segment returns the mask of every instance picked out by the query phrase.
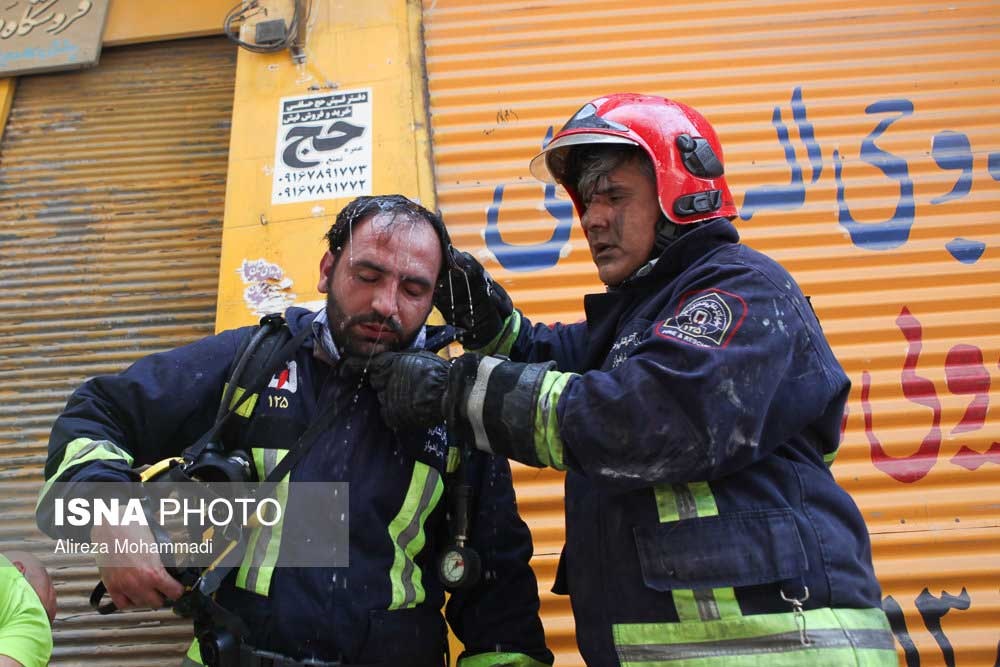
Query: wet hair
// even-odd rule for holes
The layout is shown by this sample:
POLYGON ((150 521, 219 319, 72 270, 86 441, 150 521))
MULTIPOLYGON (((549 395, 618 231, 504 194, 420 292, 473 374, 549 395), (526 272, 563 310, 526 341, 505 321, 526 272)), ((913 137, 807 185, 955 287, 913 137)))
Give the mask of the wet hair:
POLYGON ((423 220, 433 228, 439 240, 442 252, 442 264, 439 277, 443 277, 448 267, 449 250, 451 244, 450 237, 441 217, 413 201, 399 194, 390 195, 362 196, 351 201, 339 212, 333 224, 325 236, 330 252, 336 257, 350 238, 351 230, 361 222, 382 213, 392 214, 394 220, 397 215, 401 220, 409 222, 423 220))
POLYGON ((640 146, 621 144, 586 144, 570 148, 565 163, 561 181, 576 190, 582 202, 587 202, 604 177, 622 165, 632 162, 638 165, 643 174, 647 176, 654 185, 655 192, 656 176, 653 164, 646 152, 640 146))

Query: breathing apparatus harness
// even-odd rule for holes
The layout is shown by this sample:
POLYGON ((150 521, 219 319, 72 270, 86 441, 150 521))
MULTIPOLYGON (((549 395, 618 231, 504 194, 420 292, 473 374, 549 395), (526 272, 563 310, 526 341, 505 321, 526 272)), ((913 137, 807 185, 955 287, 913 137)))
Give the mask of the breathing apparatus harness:
MULTIPOLYGON (((242 449, 227 453, 218 440, 227 421, 247 401, 266 387, 272 376, 291 358, 310 332, 309 326, 292 338, 282 315, 272 314, 263 318, 257 331, 243 342, 212 427, 178 457, 166 459, 150 466, 140 474, 141 482, 167 481, 205 483, 221 482, 246 483, 251 481, 250 457, 242 449), (251 382, 237 395, 238 383, 252 358, 263 360, 251 382)), ((215 537, 213 527, 206 530, 201 539, 222 539, 224 544, 215 560, 203 570, 173 567, 166 562, 167 571, 185 586, 185 593, 172 604, 175 614, 192 619, 204 663, 223 666, 240 664, 241 638, 250 633, 240 617, 215 602, 214 595, 227 575, 239 565, 250 526, 242 526, 233 521, 215 537)), ((260 500, 271 496, 280 480, 284 478, 311 446, 318 435, 332 423, 336 409, 331 405, 316 418, 287 454, 255 491, 247 490, 260 500)), ((103 615, 117 611, 114 603, 100 604, 107 591, 103 582, 99 582, 90 596, 90 605, 103 615)), ((160 525, 151 520, 151 528, 158 543, 171 540, 160 525)))
MULTIPOLYGON (((247 401, 265 388, 274 374, 292 358, 312 329, 307 326, 293 338, 282 315, 270 314, 262 318, 258 329, 241 344, 212 427, 179 456, 162 460, 140 471, 140 482, 190 482, 208 484, 218 482, 244 484, 252 482, 251 456, 239 449, 227 452, 219 441, 225 424, 247 401), (238 383, 252 361, 256 373, 244 389, 238 383)), ((208 667, 238 666, 249 650, 241 639, 251 633, 240 617, 216 603, 214 597, 225 578, 239 566, 252 524, 244 526, 234 520, 219 532, 210 527, 199 537, 203 540, 223 540, 224 544, 211 564, 203 569, 180 567, 169 561, 164 563, 167 571, 185 587, 185 593, 171 605, 177 615, 192 619, 203 662, 208 667)), ((478 554, 467 545, 474 499, 467 472, 474 448, 455 442, 449 430, 449 448, 456 447, 459 457, 457 466, 445 475, 448 499, 449 546, 438 556, 438 577, 447 588, 454 590, 469 588, 479 581, 481 567, 478 554)), ((311 423, 290 450, 255 490, 247 489, 258 501, 271 496, 279 483, 294 467, 321 434, 332 425, 336 415, 335 405, 331 403, 311 423)), ((90 605, 102 615, 115 612, 117 608, 113 602, 101 603, 108 590, 101 580, 91 592, 90 605)), ((149 521, 156 542, 164 545, 172 539, 158 522, 149 521)), ((143 497, 143 504, 148 507, 149 497, 143 497)), ((256 654, 271 656, 266 652, 252 651, 256 654)))

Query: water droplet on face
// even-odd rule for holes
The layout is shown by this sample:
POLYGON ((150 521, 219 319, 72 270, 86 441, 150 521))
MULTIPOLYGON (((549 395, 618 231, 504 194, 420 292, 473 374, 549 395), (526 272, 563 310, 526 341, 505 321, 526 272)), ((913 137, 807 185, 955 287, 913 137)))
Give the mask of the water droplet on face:
POLYGON ((349 241, 348 245, 349 255, 349 266, 353 266, 353 229, 357 215, 355 213, 348 222, 348 229, 349 241))
POLYGON ((463 275, 466 285, 469 302, 468 307, 469 305, 470 320, 469 325, 471 330, 475 330, 475 317, 472 294, 471 285, 467 272, 463 271, 463 275))
POLYGON ((452 271, 448 270, 447 274, 448 278, 448 285, 451 308, 452 319, 454 322, 456 315, 456 310, 454 288, 453 282, 452 271))

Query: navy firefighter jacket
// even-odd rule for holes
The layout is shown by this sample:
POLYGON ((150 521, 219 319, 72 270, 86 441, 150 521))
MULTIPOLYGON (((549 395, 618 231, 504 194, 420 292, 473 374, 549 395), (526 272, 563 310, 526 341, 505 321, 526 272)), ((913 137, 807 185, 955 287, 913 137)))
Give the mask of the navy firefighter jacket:
MULTIPOLYGON (((257 553, 223 583, 216 600, 242 617, 252 632, 252 645, 301 659, 440 667, 446 644, 443 587, 436 574, 436 560, 448 541, 444 482, 448 443, 443 427, 411 435, 396 435, 381 420, 376 396, 366 383, 315 357, 310 334, 283 371, 259 395, 250 419, 238 414, 241 448, 252 452, 259 479, 264 477, 323 407, 335 402, 339 411, 333 426, 319 438, 291 471, 292 489, 295 482, 347 482, 349 491, 349 567, 268 567, 282 543, 248 551, 257 553)), ((239 344, 249 334, 250 327, 223 332, 177 349, 144 358, 119 375, 92 378, 74 393, 52 429, 46 473, 47 480, 72 481, 138 479, 132 468, 177 455, 211 427, 239 344)), ((476 499, 470 542, 483 560, 480 585, 450 596, 446 619, 466 648, 462 665, 490 665, 489 656, 505 653, 510 665, 536 666, 551 663, 538 614, 537 583, 528 563, 533 550, 528 529, 518 515, 507 460, 485 456, 474 458, 470 474, 476 499)), ((286 314, 292 334, 310 325, 315 313, 292 307, 286 314)), ((43 490, 39 511, 39 526, 53 533, 47 499, 43 490)), ((298 506, 290 495, 287 512, 312 512, 318 509, 298 506)), ((428 326, 428 346, 443 331, 428 326)), ((265 537, 273 541, 281 535, 273 531, 265 537)))
POLYGON ((656 261, 620 287, 585 297, 586 322, 569 325, 532 325, 517 312, 493 351, 524 362, 556 361, 558 371, 573 373, 557 399, 554 422, 535 421, 537 438, 562 451, 551 459, 565 462, 566 540, 555 591, 570 594, 580 651, 589 665, 649 664, 696 665, 896 664, 892 637, 880 605, 880 588, 874 575, 866 526, 852 499, 835 481, 828 467, 838 447, 850 382, 831 351, 811 307, 790 275, 773 260, 741 244, 731 222, 721 218, 683 229, 656 261), (808 628, 809 658, 805 656, 799 620, 808 628), (855 662, 868 650, 870 662, 855 662), (792 599, 803 603, 800 616, 792 599))

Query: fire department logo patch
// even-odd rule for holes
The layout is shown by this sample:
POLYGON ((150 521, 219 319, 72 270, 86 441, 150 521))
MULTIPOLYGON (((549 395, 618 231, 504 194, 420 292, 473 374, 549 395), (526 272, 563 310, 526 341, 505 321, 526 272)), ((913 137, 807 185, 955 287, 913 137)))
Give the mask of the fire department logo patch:
POLYGON ((684 297, 679 305, 677 314, 657 324, 654 329, 660 337, 679 340, 686 343, 702 347, 726 347, 745 319, 747 307, 745 301, 739 296, 716 289, 710 289, 690 293, 684 297))
POLYGON ((267 387, 286 391, 294 394, 297 390, 297 366, 295 361, 288 361, 285 369, 273 376, 267 387))

